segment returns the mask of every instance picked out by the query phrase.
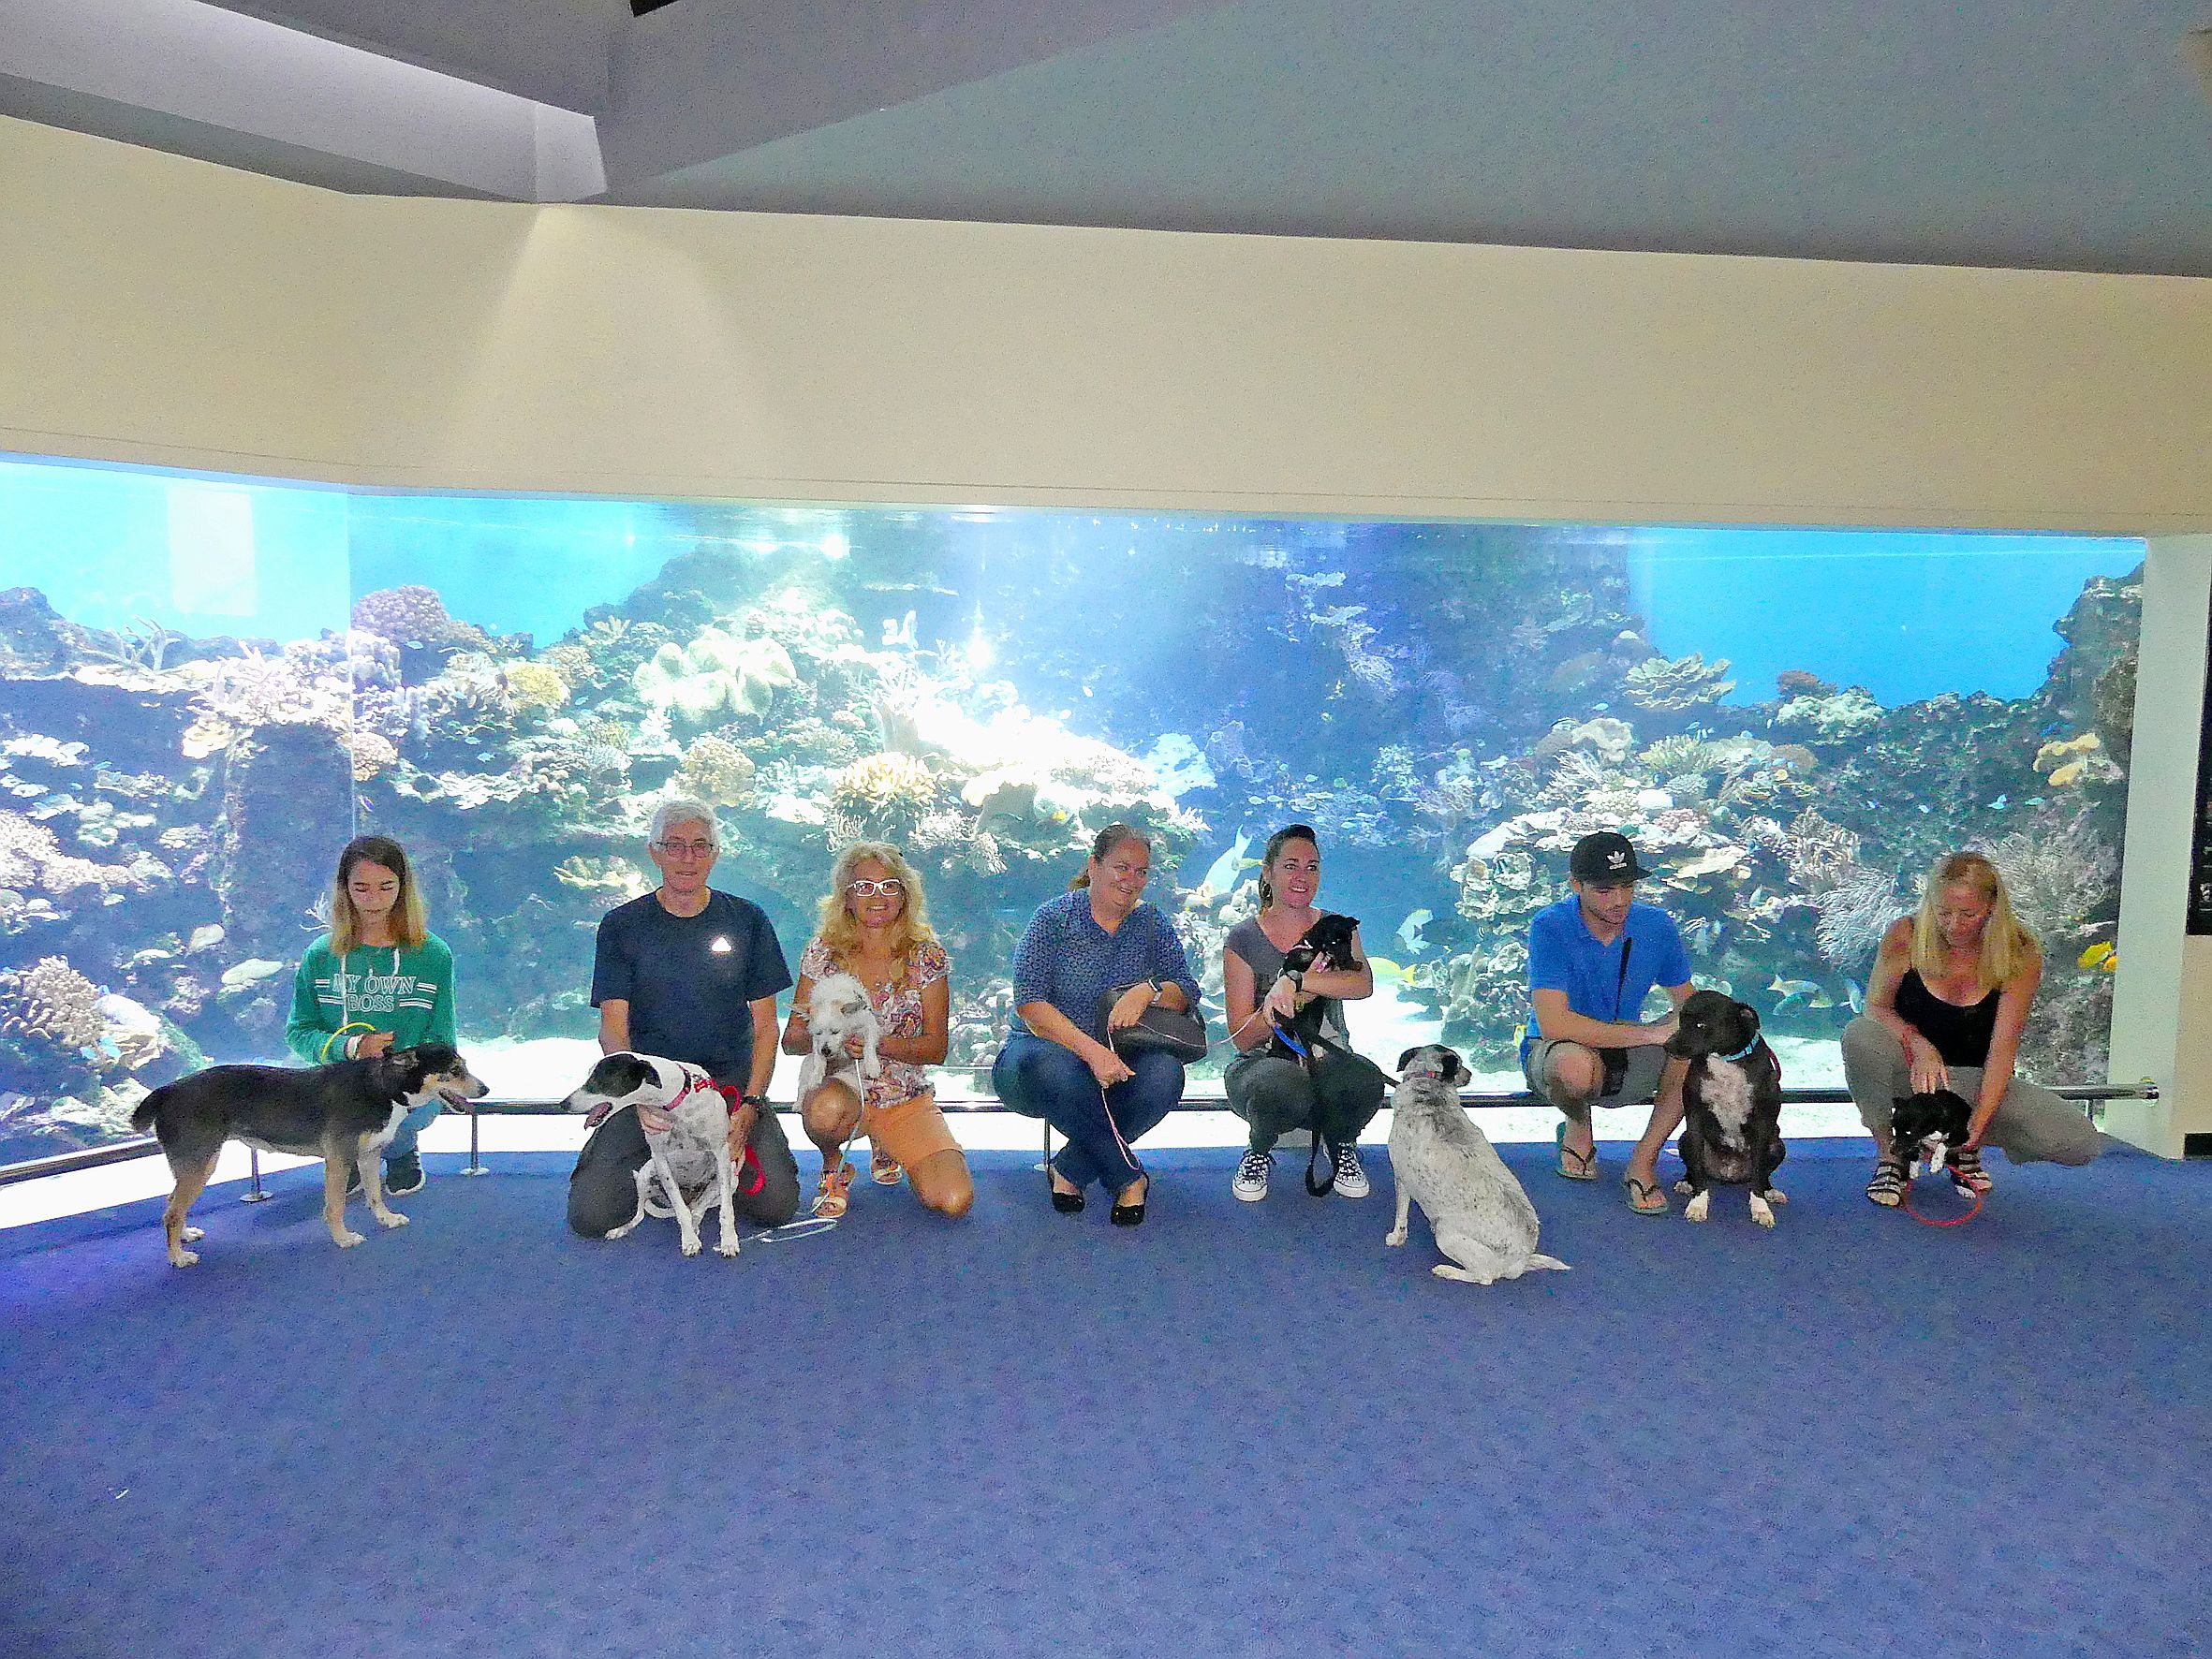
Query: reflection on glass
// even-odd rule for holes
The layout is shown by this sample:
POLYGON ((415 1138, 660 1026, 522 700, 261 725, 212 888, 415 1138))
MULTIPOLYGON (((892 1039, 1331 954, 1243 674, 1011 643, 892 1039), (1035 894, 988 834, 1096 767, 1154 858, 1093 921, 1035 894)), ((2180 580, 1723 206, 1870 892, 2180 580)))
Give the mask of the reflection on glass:
POLYGON ((1379 989, 1350 1014, 1355 1040, 1381 1060, 1440 1033, 1501 1086, 1515 1084, 1527 918, 1564 889, 1565 847, 1589 828, 1627 828, 1658 874, 1648 892, 1682 924, 1700 976, 1758 1005, 1794 1082, 1828 1079, 1880 930, 1940 851, 1990 847, 2050 948, 2025 1064, 2046 1081, 2102 1076, 2137 624, 2139 543, 2084 539, 1329 522, 998 510, 860 510, 377 494, 22 462, 0 465, 0 1159, 116 1134, 140 1089, 204 1060, 281 1057, 284 1007, 339 846, 370 829, 405 842, 458 967, 462 1031, 480 1071, 507 1092, 565 1091, 595 1026, 585 1001, 597 916, 650 885, 644 830, 653 801, 676 787, 716 804, 724 836, 714 879, 763 904, 795 960, 839 844, 863 835, 897 841, 920 869, 956 971, 950 1094, 979 1086, 1009 1016, 1008 959, 1031 908, 1067 885, 1098 827, 1126 817, 1157 834, 1152 901, 1176 918, 1217 1010, 1221 937, 1254 908, 1258 844, 1281 822, 1313 823, 1327 859, 1323 904, 1360 916, 1379 989))

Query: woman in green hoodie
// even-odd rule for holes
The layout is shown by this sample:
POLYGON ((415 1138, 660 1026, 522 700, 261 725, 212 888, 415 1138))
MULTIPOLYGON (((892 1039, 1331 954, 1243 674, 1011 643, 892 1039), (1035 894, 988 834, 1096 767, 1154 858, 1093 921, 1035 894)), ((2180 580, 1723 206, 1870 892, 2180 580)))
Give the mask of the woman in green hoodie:
MULTIPOLYGON (((428 929, 425 908, 403 847, 387 837, 367 834, 351 840, 341 853, 332 896, 330 933, 310 946, 299 969, 287 1036, 293 1054, 310 1064, 376 1055, 427 1041, 456 1044, 451 951, 428 929)), ((385 1192, 397 1197, 420 1189, 425 1181, 417 1149, 418 1134, 442 1108, 435 1100, 406 1114, 385 1152, 385 1192)))

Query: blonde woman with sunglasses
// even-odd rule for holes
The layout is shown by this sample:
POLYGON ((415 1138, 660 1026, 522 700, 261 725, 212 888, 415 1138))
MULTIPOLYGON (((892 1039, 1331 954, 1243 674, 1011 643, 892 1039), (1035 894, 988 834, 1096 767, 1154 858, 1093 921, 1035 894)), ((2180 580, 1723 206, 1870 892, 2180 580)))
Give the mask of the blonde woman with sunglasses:
POLYGON ((863 984, 880 1028, 880 1075, 865 1082, 863 1099, 839 1079, 828 1079, 799 1104, 805 1131, 823 1158, 814 1213, 832 1219, 846 1213, 852 1170, 844 1148, 859 1133, 871 1141, 873 1180, 888 1186, 905 1180, 926 1209, 949 1216, 964 1216, 973 1202, 973 1184, 966 1159, 935 1100, 926 1068, 944 1062, 949 1043, 950 962, 928 922, 921 879, 895 847, 881 842, 862 842, 846 848, 833 868, 830 891, 822 900, 818 932, 802 953, 792 1009, 780 1044, 787 1054, 804 1054, 809 1047, 806 1013, 817 979, 834 972, 849 973, 863 984))

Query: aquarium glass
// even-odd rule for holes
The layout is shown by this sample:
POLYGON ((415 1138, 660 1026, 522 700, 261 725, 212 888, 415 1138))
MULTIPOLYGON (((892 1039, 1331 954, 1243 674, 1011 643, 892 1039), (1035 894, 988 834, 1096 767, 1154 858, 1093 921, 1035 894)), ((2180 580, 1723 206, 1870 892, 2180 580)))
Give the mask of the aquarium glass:
POLYGON ((1878 934, 1944 850, 1990 849, 2049 948, 2023 1065, 2055 1083, 2103 1077, 2143 553, 2137 541, 1967 535, 1558 527, 964 508, 907 510, 363 492, 19 460, 0 467, 0 1159, 112 1138, 144 1088, 207 1060, 281 1060, 294 967, 321 923, 338 847, 368 829, 403 840, 458 964, 461 1034, 477 1068, 505 1094, 552 1095, 580 1081, 596 1026, 587 993, 597 918, 650 885, 643 830, 654 802, 679 787, 716 802, 728 842, 715 882, 763 904, 795 962, 837 847, 859 835, 897 841, 919 869, 956 972, 947 1097, 981 1093, 1010 1011, 1009 960, 1026 917, 1075 875, 1093 830, 1126 818, 1157 836, 1151 899, 1177 922, 1218 1019, 1221 937, 1255 906, 1256 859, 1271 829, 1303 819, 1321 834, 1324 906, 1357 915, 1379 990, 1350 1012, 1354 1039, 1382 1062, 1440 1034, 1497 1087, 1516 1086, 1529 917, 1565 891, 1566 847, 1590 829, 1626 828, 1656 874, 1642 890, 1682 924, 1699 976, 1757 1005, 1795 1083, 1831 1082, 1878 934))

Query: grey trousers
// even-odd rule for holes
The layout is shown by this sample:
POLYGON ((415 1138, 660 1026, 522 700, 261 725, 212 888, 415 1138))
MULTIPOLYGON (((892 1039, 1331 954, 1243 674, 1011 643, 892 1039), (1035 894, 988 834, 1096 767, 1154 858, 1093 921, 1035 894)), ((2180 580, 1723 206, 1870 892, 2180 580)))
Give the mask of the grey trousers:
POLYGON ((1224 1091, 1229 1108, 1250 1126, 1249 1148, 1257 1152, 1270 1151, 1284 1133, 1302 1128, 1314 1131, 1332 1146, 1353 1144, 1379 1110, 1389 1085, 1387 1076, 1362 1055, 1332 1049, 1322 1052, 1310 1076, 1297 1062, 1260 1051, 1237 1057, 1224 1072, 1224 1091))
MULTIPOLYGON (((597 1239, 635 1218, 639 1205, 636 1173, 650 1156, 634 1109, 617 1111, 597 1127, 586 1140, 571 1175, 568 1207, 568 1225, 582 1237, 597 1239)), ((798 1211, 800 1192, 796 1166, 777 1114, 766 1109, 758 1112, 748 1145, 759 1161, 764 1182, 759 1192, 739 1191, 734 1201, 739 1214, 754 1224, 776 1227, 791 1220, 798 1211)))
MULTIPOLYGON (((2101 1150, 2100 1135, 2080 1108, 2015 1074, 1984 1133, 1984 1143, 1999 1148, 2014 1163, 2047 1161, 2077 1167, 2092 1161, 2101 1150)), ((1879 1146, 1887 1152, 1895 1100, 1913 1094, 1910 1065, 1900 1042, 1889 1029, 1870 1017, 1861 1016, 1845 1028, 1841 1043, 1847 1085, 1865 1124, 1879 1146)), ((1982 1067, 1950 1066, 1951 1089, 1972 1103, 1978 1099, 1983 1078, 1982 1067)))

